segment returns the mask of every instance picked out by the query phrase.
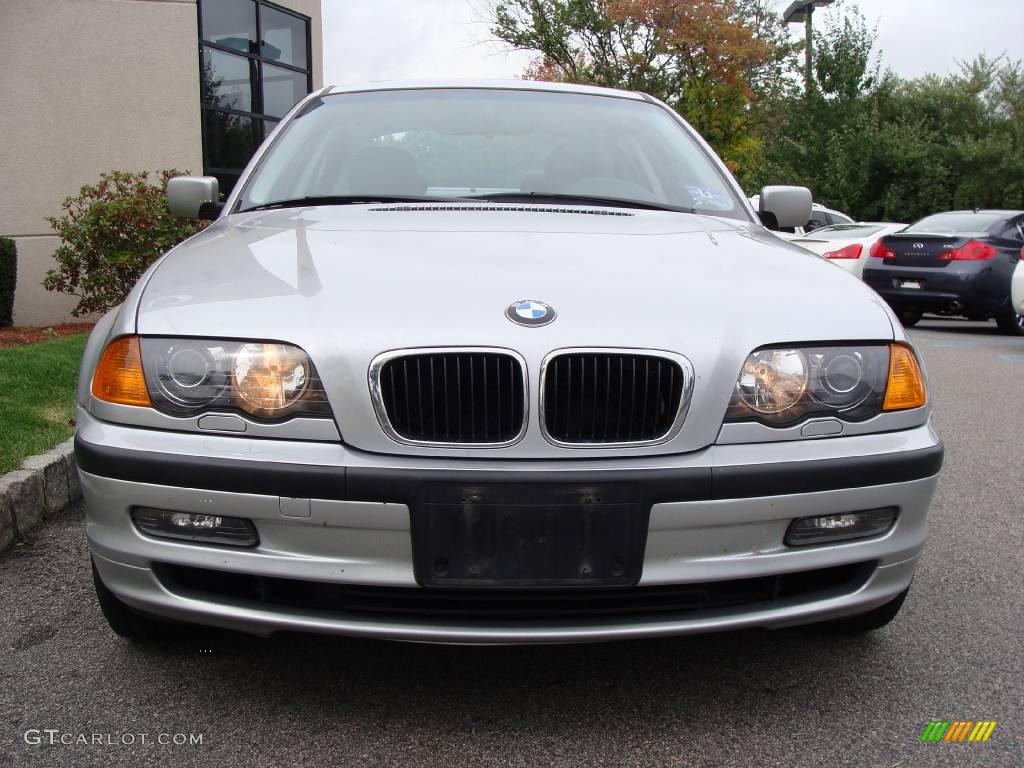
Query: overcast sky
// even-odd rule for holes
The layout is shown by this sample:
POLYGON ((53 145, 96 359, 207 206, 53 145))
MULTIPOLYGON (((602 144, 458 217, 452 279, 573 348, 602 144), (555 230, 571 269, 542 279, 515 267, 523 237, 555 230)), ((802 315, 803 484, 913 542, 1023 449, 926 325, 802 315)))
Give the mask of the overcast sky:
MULTIPOLYGON (((518 77, 532 56, 522 52, 508 52, 490 41, 486 10, 494 0, 322 0, 325 83, 341 84, 360 81, 459 77, 508 78, 518 77)), ((968 59, 980 52, 996 55, 1006 52, 1013 58, 1024 58, 1024 0, 859 0, 858 4, 871 25, 878 24, 878 47, 882 52, 882 64, 909 78, 928 72, 944 73, 956 68, 956 59, 968 59)), ((775 0, 781 11, 790 0, 775 0)), ((816 20, 834 11, 822 9, 816 20)), ((849 4, 854 0, 840 0, 840 4, 849 4)))

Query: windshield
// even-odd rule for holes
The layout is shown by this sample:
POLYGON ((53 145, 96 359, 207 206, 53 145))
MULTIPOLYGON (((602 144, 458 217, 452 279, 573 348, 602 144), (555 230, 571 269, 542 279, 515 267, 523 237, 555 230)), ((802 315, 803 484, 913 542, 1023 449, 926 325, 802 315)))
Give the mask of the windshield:
POLYGON ((307 198, 372 199, 446 199, 482 196, 563 196, 632 201, 747 220, 748 216, 725 178, 706 153, 665 109, 645 101, 571 93, 494 89, 420 89, 327 95, 313 102, 282 131, 239 196, 238 210, 307 198))
POLYGON ((861 237, 868 237, 881 231, 883 227, 879 226, 852 224, 841 224, 839 225, 832 225, 814 230, 812 237, 818 239, 833 240, 837 240, 861 237))
POLYGON ((952 212, 932 215, 920 220, 903 231, 907 233, 938 234, 974 234, 985 233, 1005 217, 1000 214, 965 212, 952 212))

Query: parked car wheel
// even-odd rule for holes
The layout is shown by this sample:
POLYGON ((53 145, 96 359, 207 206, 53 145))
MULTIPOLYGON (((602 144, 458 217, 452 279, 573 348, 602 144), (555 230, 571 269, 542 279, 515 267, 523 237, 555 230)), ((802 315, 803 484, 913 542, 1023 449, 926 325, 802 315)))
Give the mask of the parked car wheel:
POLYGON ((1017 313, 1015 309, 1011 306, 996 316, 997 324, 1000 330, 1006 334, 1020 336, 1024 336, 1024 315, 1017 313))
POLYGON ((880 629, 894 620, 899 613, 906 599, 910 588, 909 587, 891 601, 868 612, 826 622, 813 626, 831 633, 844 634, 862 634, 880 629))
POLYGON ((155 642, 172 638, 181 634, 181 626, 159 621, 139 613, 127 605, 112 593, 103 582, 94 564, 92 568, 93 580, 98 601, 102 612, 112 630, 118 635, 134 642, 155 642))
POLYGON ((913 308, 901 309, 897 313, 903 326, 908 328, 916 325, 923 318, 923 312, 921 309, 913 308))

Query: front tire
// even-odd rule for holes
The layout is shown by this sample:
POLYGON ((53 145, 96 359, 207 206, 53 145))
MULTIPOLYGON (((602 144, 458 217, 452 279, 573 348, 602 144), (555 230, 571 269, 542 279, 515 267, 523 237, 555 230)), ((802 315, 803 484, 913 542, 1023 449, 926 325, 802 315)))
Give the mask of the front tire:
POLYGON ((117 635, 137 643, 153 643, 174 638, 178 634, 176 625, 159 621, 139 613, 123 602, 106 587, 93 562, 92 573, 96 595, 102 612, 110 627, 117 635))
POLYGON ((864 613, 824 622, 815 626, 828 632, 838 634, 863 634, 883 628, 895 619, 904 604, 910 588, 909 587, 887 603, 872 610, 864 613))
POLYGON ((897 314, 903 326, 907 328, 915 326, 923 317, 923 310, 916 308, 905 308, 897 311, 897 314))
POLYGON ((997 323, 999 330, 1005 334, 1017 336, 1024 336, 1024 315, 1018 314, 1011 306, 996 316, 997 323))

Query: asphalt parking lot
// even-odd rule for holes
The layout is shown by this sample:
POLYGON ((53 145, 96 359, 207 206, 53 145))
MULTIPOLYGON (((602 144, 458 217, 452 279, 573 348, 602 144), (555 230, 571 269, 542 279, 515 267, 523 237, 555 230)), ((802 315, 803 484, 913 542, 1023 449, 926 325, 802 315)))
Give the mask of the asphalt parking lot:
POLYGON ((260 639, 225 632, 158 649, 134 647, 110 633, 93 598, 80 508, 52 522, 31 542, 0 558, 0 765, 33 766, 422 766, 880 766, 1024 766, 1024 339, 1003 337, 989 324, 926 320, 914 331, 931 377, 936 426, 947 444, 946 465, 932 512, 931 538, 909 598, 897 622, 867 638, 839 638, 800 631, 739 633, 604 645, 512 648, 435 647, 303 636, 260 639), (999 721, 988 743, 921 743, 918 739, 930 719, 999 721), (186 737, 186 744, 156 744, 161 735, 186 737), (78 734, 99 735, 104 744, 79 744, 78 734))

